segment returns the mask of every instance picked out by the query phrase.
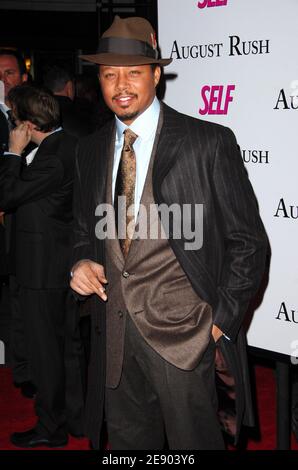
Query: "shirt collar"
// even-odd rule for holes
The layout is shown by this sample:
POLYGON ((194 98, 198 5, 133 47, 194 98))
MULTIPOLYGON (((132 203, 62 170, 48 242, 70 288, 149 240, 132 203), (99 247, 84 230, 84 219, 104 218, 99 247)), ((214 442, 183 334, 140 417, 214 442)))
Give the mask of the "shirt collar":
POLYGON ((63 130, 62 126, 61 126, 56 129, 50 132, 48 136, 46 137, 45 137, 44 141, 53 134, 57 132, 59 132, 63 130))
MULTIPOLYGON (((26 157, 27 166, 28 164, 29 166, 32 162, 41 144, 40 145, 33 149, 26 157)), ((61 126, 60 127, 51 132, 41 143, 42 143, 47 140, 47 138, 51 136, 53 134, 62 130, 63 130, 61 126)))
POLYGON ((62 126, 59 126, 58 128, 52 131, 49 135, 51 135, 62 130, 63 130, 62 126))
POLYGON ((6 117, 7 120, 8 118, 8 112, 10 109, 4 102, 0 101, 0 108, 3 113, 6 117))
POLYGON ((149 139, 156 130, 158 122, 160 110, 160 104, 156 96, 151 104, 141 115, 136 118, 130 126, 128 126, 121 121, 116 115, 116 138, 119 142, 123 137, 123 133, 128 127, 143 140, 149 139))

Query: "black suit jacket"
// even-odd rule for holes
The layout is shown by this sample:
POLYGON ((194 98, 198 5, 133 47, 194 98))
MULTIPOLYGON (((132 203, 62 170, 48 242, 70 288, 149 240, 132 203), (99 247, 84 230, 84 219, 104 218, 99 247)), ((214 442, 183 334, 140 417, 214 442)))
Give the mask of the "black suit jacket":
MULTIPOLYGON (((6 234, 4 225, 0 224, 0 257, 1 261, 0 268, 0 275, 6 275, 8 271, 8 262, 6 250, 6 234)), ((8 128, 7 120, 5 116, 0 109, 0 159, 3 154, 7 149, 9 133, 8 128)))
POLYGON ((41 144, 32 163, 28 166, 23 165, 20 157, 11 154, 2 157, 0 165, 0 209, 6 212, 16 210, 16 274, 18 282, 25 287, 37 289, 54 288, 63 288, 68 286, 72 228, 72 197, 76 139, 66 134, 61 130, 47 137, 41 144))
MULTIPOLYGON (((0 227, 1 260, 3 259, 3 261, 0 272, 15 275, 16 267, 16 246, 15 233, 16 227, 15 214, 14 210, 12 211, 6 212, 4 220, 5 220, 4 226, 0 227), (2 249, 3 251, 3 257, 2 254, 2 249)), ((4 152, 8 151, 9 133, 9 128, 6 116, 0 110, 0 158, 4 152)), ((22 155, 26 155, 37 146, 32 141, 26 147, 22 155)))
POLYGON ((77 138, 80 138, 86 136, 92 132, 89 120, 79 112, 73 101, 69 98, 65 96, 55 95, 55 97, 59 104, 61 120, 62 125, 64 130, 69 134, 77 138))
MULTIPOLYGON (((215 324, 232 340, 221 339, 219 344, 235 377, 237 388, 237 433, 243 418, 247 424, 252 424, 252 417, 244 337, 239 331, 250 300, 257 290, 263 274, 267 247, 267 238, 259 216, 255 197, 247 176, 234 135, 228 128, 181 114, 163 104, 163 123, 153 168, 153 191, 156 204, 204 204, 204 237, 202 249, 195 251, 185 251, 184 240, 174 239, 170 228, 169 242, 198 295, 212 306, 215 324)), ((75 241, 73 262, 88 258, 105 265, 104 242, 95 239, 95 226, 98 221, 94 214, 97 205, 105 202, 106 190, 107 158, 115 129, 112 123, 83 141, 78 153, 75 193, 75 241)), ((93 305, 92 352, 89 379, 89 388, 87 404, 87 431, 94 443, 98 442, 101 421, 104 382, 105 326, 104 304, 94 295, 91 301, 93 305)))

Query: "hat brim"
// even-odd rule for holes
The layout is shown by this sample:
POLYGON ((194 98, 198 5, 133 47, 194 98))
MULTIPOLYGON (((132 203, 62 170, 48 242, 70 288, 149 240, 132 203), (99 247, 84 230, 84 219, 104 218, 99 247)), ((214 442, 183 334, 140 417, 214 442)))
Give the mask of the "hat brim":
POLYGON ((98 53, 100 54, 88 55, 80 55, 79 57, 84 60, 97 64, 101 65, 122 66, 129 66, 140 65, 155 64, 163 66, 169 65, 173 59, 169 58, 170 59, 156 59, 148 57, 140 56, 128 55, 108 53, 98 53))

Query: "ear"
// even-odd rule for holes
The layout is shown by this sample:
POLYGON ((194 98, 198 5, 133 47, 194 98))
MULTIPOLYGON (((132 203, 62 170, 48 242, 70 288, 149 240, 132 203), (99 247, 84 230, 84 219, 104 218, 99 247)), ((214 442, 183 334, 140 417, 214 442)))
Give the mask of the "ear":
POLYGON ((32 132, 36 127, 37 126, 30 121, 24 121, 24 124, 25 122, 28 126, 30 131, 32 132))
POLYGON ((160 66, 157 66, 154 71, 154 83, 156 88, 160 80, 161 74, 161 70, 160 66))
POLYGON ((24 74, 22 74, 21 79, 22 83, 27 82, 28 78, 28 74, 26 73, 24 74))

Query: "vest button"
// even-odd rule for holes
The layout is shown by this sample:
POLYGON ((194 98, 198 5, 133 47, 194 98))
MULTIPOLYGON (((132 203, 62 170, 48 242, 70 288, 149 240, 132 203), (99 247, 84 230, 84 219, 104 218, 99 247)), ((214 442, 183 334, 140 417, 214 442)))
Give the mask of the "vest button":
POLYGON ((123 316, 123 312, 122 311, 118 311, 119 318, 122 318, 123 316))
POLYGON ((130 275, 130 273, 126 271, 123 271, 122 275, 124 278, 128 278, 130 275))

